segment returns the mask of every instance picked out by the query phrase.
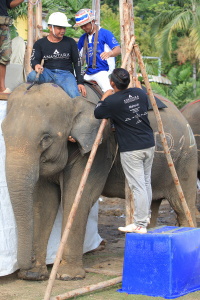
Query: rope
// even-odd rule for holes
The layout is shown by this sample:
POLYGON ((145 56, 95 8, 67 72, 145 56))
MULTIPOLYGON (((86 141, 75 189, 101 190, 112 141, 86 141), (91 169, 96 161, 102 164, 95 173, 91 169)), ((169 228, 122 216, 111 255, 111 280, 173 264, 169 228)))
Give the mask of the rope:
POLYGON ((40 0, 35 0, 35 2, 33 2, 30 0, 27 1, 32 5, 37 5, 40 0))

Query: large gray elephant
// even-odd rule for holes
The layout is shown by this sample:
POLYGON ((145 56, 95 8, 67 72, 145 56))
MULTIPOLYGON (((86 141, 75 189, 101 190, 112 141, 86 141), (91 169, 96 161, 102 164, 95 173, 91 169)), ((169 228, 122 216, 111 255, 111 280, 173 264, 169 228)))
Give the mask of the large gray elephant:
MULTIPOLYGON (((95 92, 87 87, 87 99, 80 97, 72 99, 59 87, 53 84, 48 83, 34 86, 27 92, 27 83, 20 86, 9 96, 7 115, 3 122, 2 126, 6 147, 6 175, 9 192, 15 216, 18 230, 18 264, 20 268, 19 277, 24 279, 37 280, 46 279, 48 274, 45 262, 47 244, 60 202, 62 200, 63 212, 63 226, 65 226, 86 163, 99 126, 99 121, 94 118, 94 108, 98 98, 95 92), (77 143, 67 142, 70 134, 76 139, 77 143)), ((100 195, 124 198, 124 177, 118 154, 113 167, 112 164, 116 149, 115 136, 108 123, 105 129, 102 141, 99 147, 75 217, 58 271, 58 278, 66 280, 83 278, 85 273, 82 263, 83 244, 87 219, 90 209, 100 195)), ((197 163, 197 150, 194 138, 186 120, 174 105, 167 100, 167 108, 160 110, 169 146, 184 193, 195 224, 196 177, 197 163)), ((161 143, 153 111, 149 111, 149 117, 155 135, 156 147, 152 173, 153 196, 151 226, 155 226, 159 207, 162 200, 167 198, 176 213, 179 225, 189 226, 178 197, 167 163, 161 143)))
POLYGON ((198 177, 200 180, 200 100, 196 100, 184 106, 181 110, 182 113, 189 123, 191 127, 195 137, 197 146, 198 154, 198 177))

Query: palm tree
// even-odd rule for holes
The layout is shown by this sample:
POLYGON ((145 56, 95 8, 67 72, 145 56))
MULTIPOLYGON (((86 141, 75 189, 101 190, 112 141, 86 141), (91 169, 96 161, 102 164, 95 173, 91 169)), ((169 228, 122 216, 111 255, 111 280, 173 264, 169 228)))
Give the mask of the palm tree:
POLYGON ((183 7, 176 8, 169 11, 164 11, 154 18, 150 24, 151 28, 151 36, 155 39, 156 37, 156 44, 161 47, 162 55, 167 58, 171 57, 172 51, 172 41, 174 36, 178 34, 190 38, 194 47, 194 53, 193 72, 193 76, 196 81, 196 63, 200 58, 200 4, 199 6, 200 0, 188 0, 183 7))

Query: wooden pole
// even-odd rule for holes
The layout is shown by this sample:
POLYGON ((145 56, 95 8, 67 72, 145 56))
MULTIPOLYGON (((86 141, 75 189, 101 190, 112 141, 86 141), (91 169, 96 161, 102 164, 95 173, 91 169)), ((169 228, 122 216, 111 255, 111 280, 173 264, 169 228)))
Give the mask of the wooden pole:
MULTIPOLYGON (((129 3, 130 25, 130 39, 131 39, 133 35, 134 37, 134 11, 133 0, 127 0, 127 3, 129 3)), ((136 83, 136 58, 135 53, 136 52, 132 51, 131 56, 132 78, 133 87, 135 87, 136 83)))
POLYGON ((126 209, 126 226, 133 223, 134 221, 134 195, 133 195, 131 190, 129 186, 126 177, 125 180, 125 193, 126 209))
POLYGON ((130 41, 130 43, 127 50, 126 54, 122 63, 121 68, 125 68, 127 61, 130 55, 133 48, 133 46, 135 42, 135 37, 133 36, 130 41))
POLYGON ((34 9, 33 7, 33 45, 36 41, 36 36, 37 32, 36 23, 37 22, 36 17, 37 17, 36 14, 36 8, 34 9))
POLYGON ((125 42, 124 31, 124 3, 126 3, 126 0, 119 0, 119 4, 120 20, 120 34, 121 50, 121 56, 123 62, 126 52, 125 42))
POLYGON ((122 282, 122 276, 119 276, 119 277, 106 281, 96 284, 88 286, 65 293, 51 298, 50 300, 65 300, 74 297, 74 298, 79 295, 80 295, 96 290, 111 286, 122 282))
POLYGON ((31 72, 30 59, 32 51, 33 43, 33 6, 29 1, 28 3, 28 35, 27 52, 27 64, 26 68, 27 66, 26 72, 27 74, 31 72))
MULTIPOLYGON (((128 49, 128 47, 130 43, 130 11, 131 7, 129 3, 125 3, 123 4, 124 16, 124 32, 125 42, 126 52, 128 49)), ((130 82, 129 87, 133 87, 132 77, 133 79, 132 72, 132 64, 131 55, 130 55, 127 61, 127 66, 126 68, 130 75, 130 82)))
POLYGON ((138 45, 134 45, 134 49, 137 57, 144 80, 146 86, 147 92, 151 102, 154 112, 158 126, 158 130, 161 138, 162 143, 166 157, 174 182, 176 188, 183 208, 190 227, 195 227, 192 219, 190 211, 187 204, 180 184, 174 165, 168 146, 162 122, 158 108, 151 88, 146 71, 138 45))
POLYGON ((39 38, 42 38, 43 37, 43 33, 42 20, 42 0, 40 0, 39 3, 39 28, 38 28, 40 32, 40 34, 39 38))
POLYGON ((96 9, 95 15, 96 25, 100 26, 100 0, 96 0, 96 4, 95 11, 96 9))
POLYGON ((36 40, 37 40, 43 37, 42 34, 42 2, 41 0, 37 3, 36 8, 36 40))
MULTIPOLYGON (((124 61, 125 56, 128 51, 131 39, 134 37, 134 30, 133 7, 133 0, 121 0, 120 3, 120 18, 121 40, 121 44, 122 60, 123 62, 121 66, 125 68, 126 64, 125 59, 124 61)), ((126 218, 126 225, 133 223, 134 219, 134 196, 127 182, 127 180, 125 180, 125 196, 126 218)), ((128 61, 127 67, 126 68, 130 75, 130 82, 129 87, 134 87, 135 85, 135 79, 134 75, 136 70, 135 65, 135 58, 134 51, 131 50, 130 55, 128 61)))
POLYGON ((75 199, 70 212, 67 223, 65 227, 61 241, 59 247, 53 267, 50 276, 47 287, 45 293, 44 300, 49 300, 55 279, 58 267, 62 258, 63 251, 68 238, 71 227, 76 214, 77 209, 84 189, 93 161, 96 154, 96 152, 101 141, 101 138, 105 127, 107 123, 107 119, 103 119, 102 121, 99 129, 94 143, 87 163, 83 174, 79 186, 75 199))

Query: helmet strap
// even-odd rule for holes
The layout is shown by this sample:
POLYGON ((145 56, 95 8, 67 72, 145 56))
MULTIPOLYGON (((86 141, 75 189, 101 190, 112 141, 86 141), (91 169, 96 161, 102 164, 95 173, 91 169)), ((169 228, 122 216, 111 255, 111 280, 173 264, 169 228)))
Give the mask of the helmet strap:
POLYGON ((93 32, 94 26, 93 22, 91 22, 92 28, 90 32, 91 34, 93 32))
POLYGON ((54 36, 54 37, 58 38, 56 34, 55 35, 54 25, 52 25, 52 32, 54 36))

